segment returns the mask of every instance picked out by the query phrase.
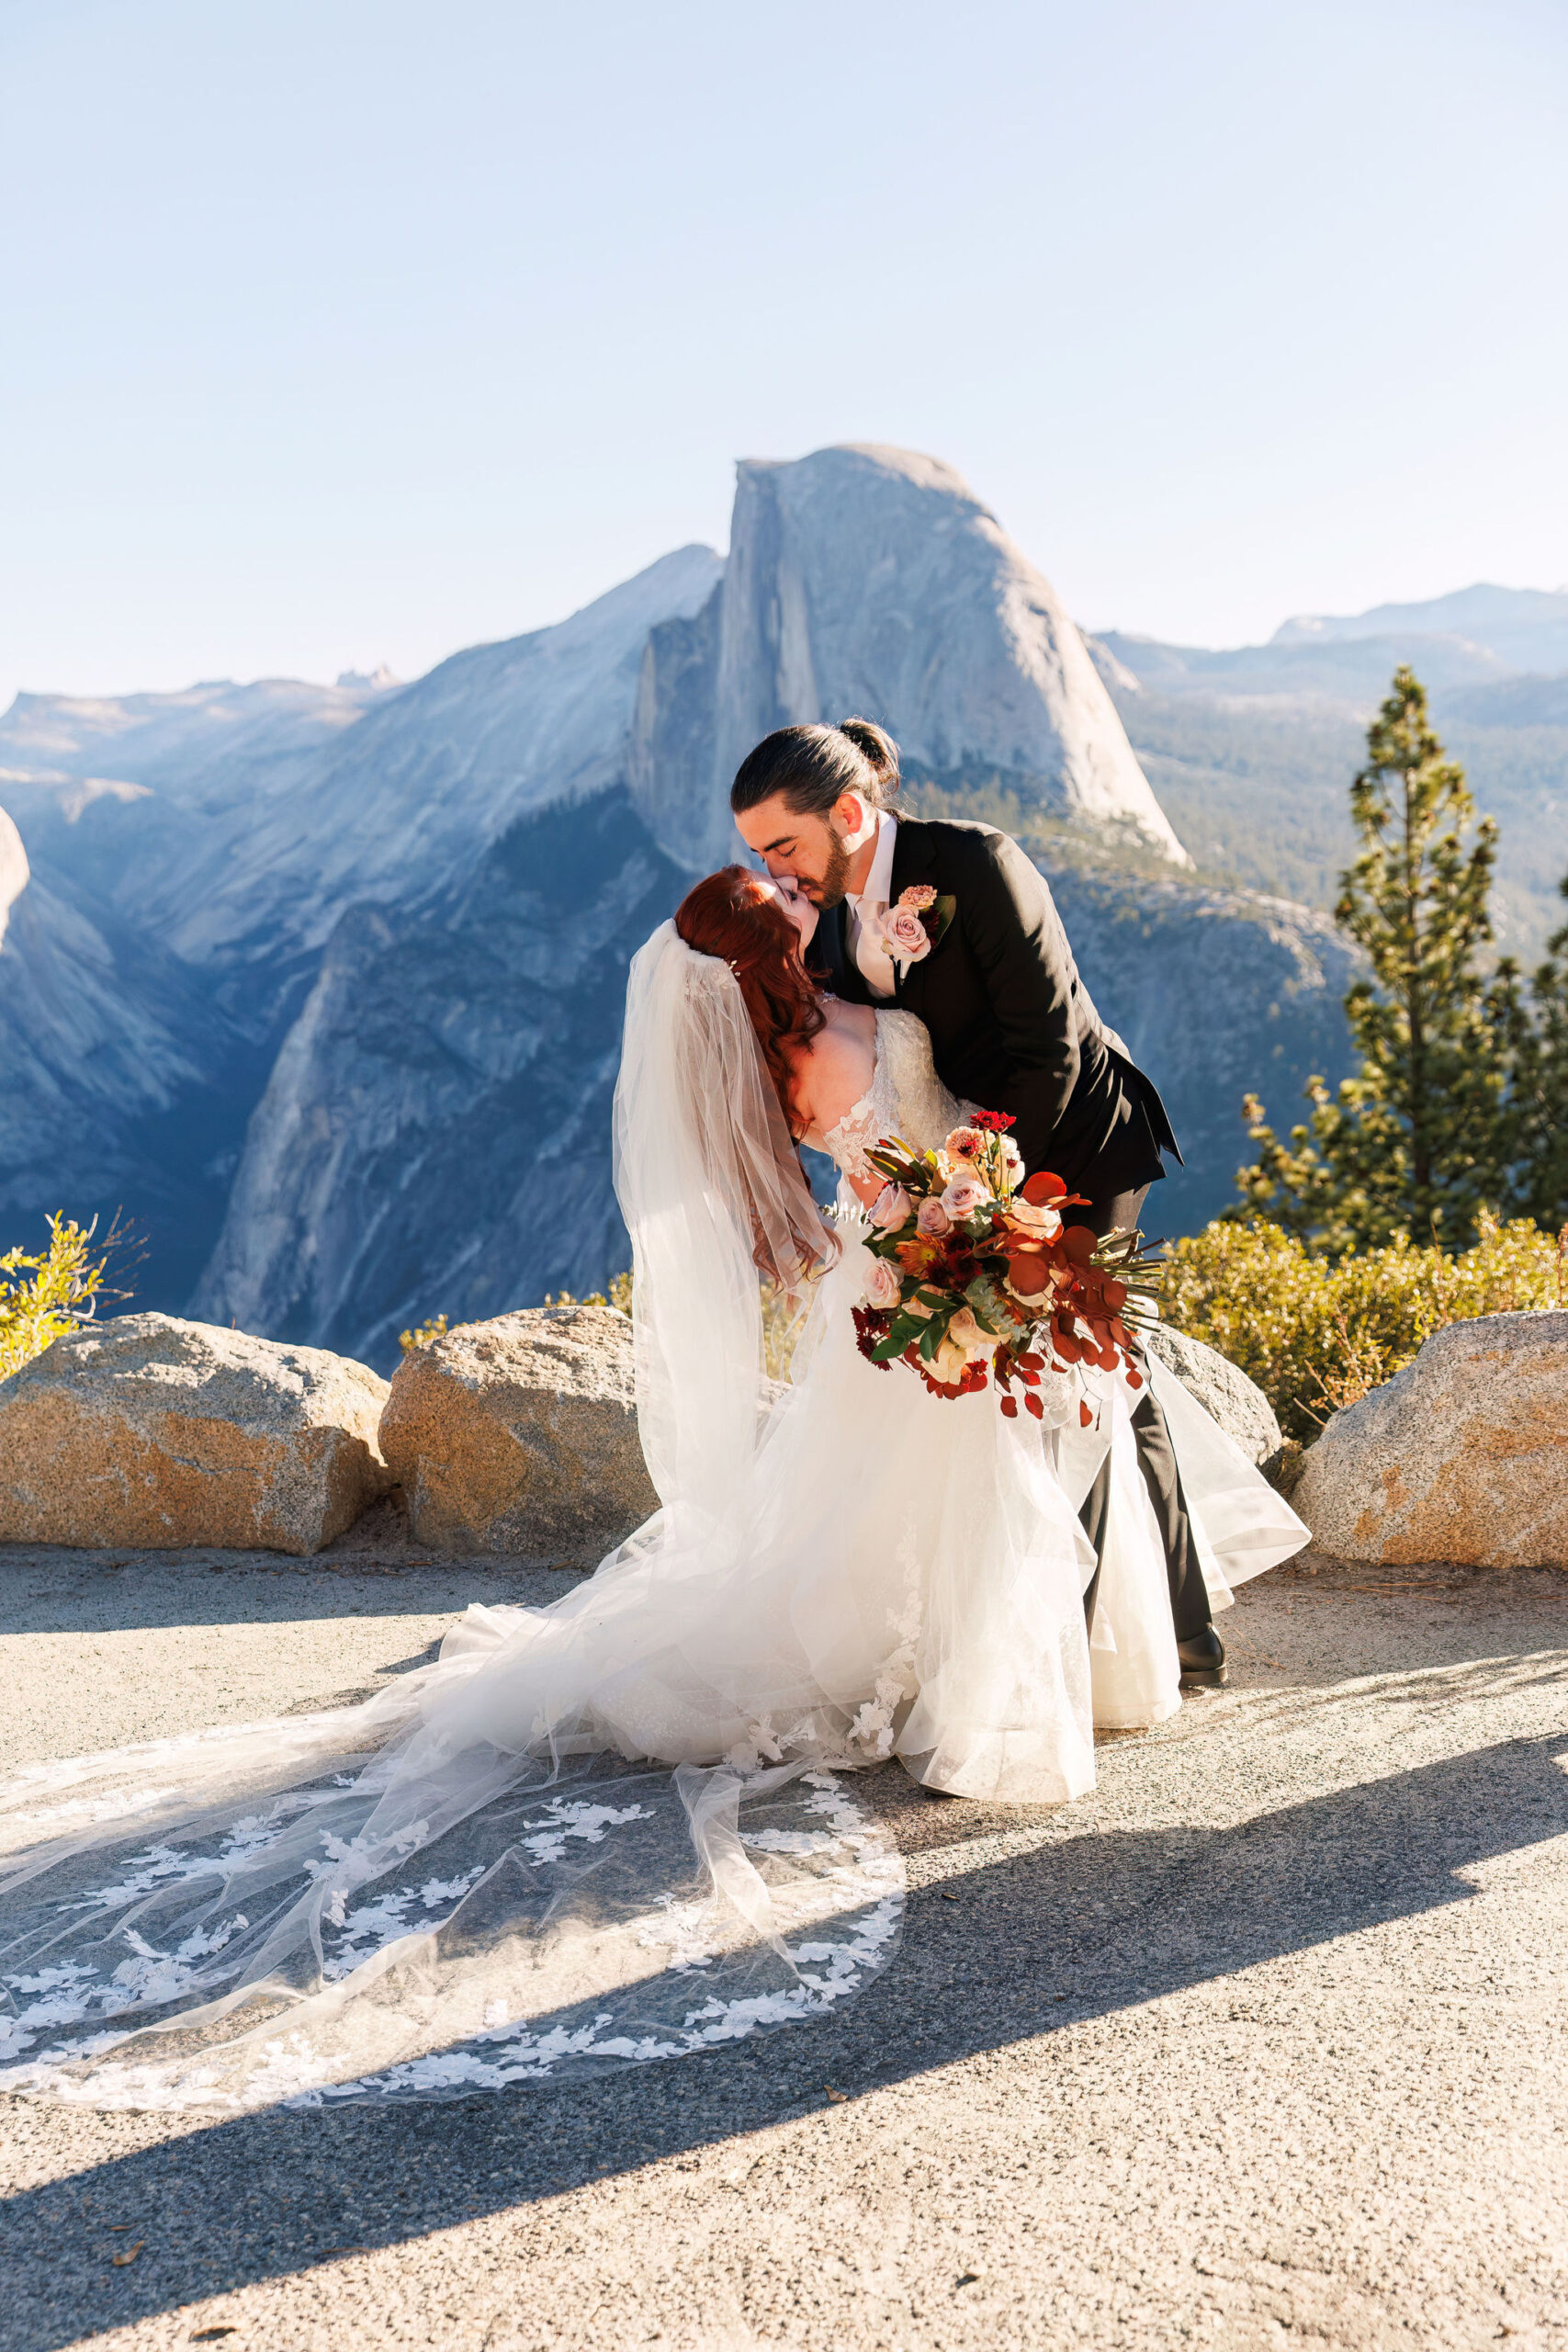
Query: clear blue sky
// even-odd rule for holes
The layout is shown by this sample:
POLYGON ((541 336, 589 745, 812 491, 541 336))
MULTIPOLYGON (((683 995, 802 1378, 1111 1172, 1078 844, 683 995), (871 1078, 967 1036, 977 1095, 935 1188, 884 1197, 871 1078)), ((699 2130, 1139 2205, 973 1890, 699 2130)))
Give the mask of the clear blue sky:
POLYGON ((388 662, 412 675, 455 648, 552 620, 677 543, 726 538, 733 458, 872 438, 932 450, 958 466, 1088 623, 1218 644, 1263 637, 1287 614, 1421 596, 1484 578, 1546 587, 1568 581, 1568 10, 1560 0, 998 0, 998 5, 613 0, 0 0, 0 688, 108 690, 388 662))

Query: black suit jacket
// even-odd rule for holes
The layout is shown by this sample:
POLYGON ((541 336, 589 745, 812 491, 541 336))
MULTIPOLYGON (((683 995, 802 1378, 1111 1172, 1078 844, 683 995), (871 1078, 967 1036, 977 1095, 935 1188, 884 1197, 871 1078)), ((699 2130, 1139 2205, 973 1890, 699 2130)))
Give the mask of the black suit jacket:
MULTIPOLYGON (((929 955, 898 977, 894 1002, 919 1016, 931 1033, 936 1070, 951 1092, 1015 1118, 1013 1134, 1029 1172, 1051 1169, 1074 1191, 1100 1196, 1135 1189, 1162 1176, 1161 1151, 1181 1159, 1160 1096, 1099 1015, 1080 978, 1049 887, 1021 848, 1006 834, 985 824, 898 818, 891 895, 924 883, 956 900, 953 918, 929 955)), ((822 915, 808 957, 847 1001, 874 1001, 846 950, 846 910, 842 904, 822 915)))

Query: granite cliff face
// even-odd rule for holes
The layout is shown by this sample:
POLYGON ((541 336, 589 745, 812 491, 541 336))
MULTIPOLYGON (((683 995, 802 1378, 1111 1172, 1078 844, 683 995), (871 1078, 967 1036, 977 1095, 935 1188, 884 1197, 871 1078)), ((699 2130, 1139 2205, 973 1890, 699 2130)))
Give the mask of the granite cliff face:
POLYGON ((305 1339, 382 1365, 396 1363, 398 1330, 438 1310, 457 1320, 487 1317, 558 1289, 591 1290, 626 1261, 626 1245, 609 1181, 609 1129, 629 955, 677 903, 687 879, 653 844, 621 786, 590 799, 520 819, 466 876, 416 909, 355 906, 339 921, 305 1006, 286 1039, 254 1114, 219 1244, 197 1293, 201 1315, 280 1338, 305 1339))
POLYGON ((728 560, 703 613, 654 628, 644 660, 631 753, 631 787, 651 831, 682 862, 707 867, 731 854, 728 784, 748 750, 775 726, 865 713, 894 729, 909 775, 933 781, 1006 781, 1024 805, 1115 833, 1180 865, 1190 862, 1137 763, 1111 698, 1059 598, 953 469, 933 459, 884 447, 831 448, 789 465, 750 460, 739 466, 728 560))
MULTIPOLYGON (((261 1120, 241 1195, 257 1199, 256 1167, 276 1163, 270 1074, 293 1072, 321 1031, 320 981, 341 984, 340 923, 359 937, 374 908, 406 928, 425 907, 438 933, 494 847, 527 813, 603 795, 619 784, 643 650, 653 623, 701 607, 721 567, 709 549, 682 549, 553 629, 458 655, 410 687, 378 677, 321 688, 281 681, 103 700, 22 695, 0 722, 0 793, 31 854, 33 878, 16 897, 0 959, 0 1209, 10 1238, 37 1231, 50 1208, 126 1210, 148 1238, 140 1301, 184 1308, 223 1232, 222 1263, 254 1260, 259 1230, 298 1235, 314 1163, 288 1167, 289 1202, 273 1196, 256 1232, 225 1222, 253 1113, 261 1120)), ((352 1160, 353 1104, 364 1102, 369 1069, 347 1080, 342 1061, 322 1071, 317 1123, 335 1137, 332 1166, 352 1160)), ((389 984, 413 1057, 420 1049, 421 1001, 400 967, 389 984)), ((352 1016, 377 1035, 385 1008, 366 1002, 352 1016)), ((451 959, 486 962, 481 930, 451 959)), ((358 1214, 368 1171, 343 1180, 358 1214)), ((206 1281, 219 1321, 237 1313, 206 1281)))
POLYGON ((434 1312, 481 1317, 598 1283, 626 1258, 609 1181, 608 1133, 626 962, 695 874, 735 854, 726 792, 739 757, 772 725, 862 708, 893 729, 917 783, 1017 808, 1051 874, 1097 1002, 1161 1080, 1193 1165, 1158 1198, 1163 1229, 1181 1229, 1221 1204, 1241 1149, 1238 1096, 1262 1080, 1284 1109, 1310 1070, 1341 1067, 1343 959, 1326 924, 1299 909, 1200 886, 1130 747, 1110 692, 1055 594, 948 468, 900 452, 854 447, 740 470, 730 557, 683 548, 553 629, 458 655, 410 686, 378 676, 320 688, 276 682, 96 702, 24 696, 0 724, 0 787, 27 848, 0 837, 10 925, 0 946, 0 1200, 9 1240, 33 1231, 45 1210, 125 1207, 151 1239, 137 1301, 389 1364, 400 1326, 434 1312))

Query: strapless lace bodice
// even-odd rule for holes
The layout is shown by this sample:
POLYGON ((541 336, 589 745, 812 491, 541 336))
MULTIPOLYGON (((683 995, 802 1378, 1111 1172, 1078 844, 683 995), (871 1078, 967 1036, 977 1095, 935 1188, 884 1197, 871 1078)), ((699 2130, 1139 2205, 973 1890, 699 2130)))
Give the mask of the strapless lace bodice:
POLYGON ((822 1138, 822 1145, 846 1176, 863 1181, 874 1173, 865 1153, 886 1136, 896 1135, 919 1149, 935 1149, 963 1115, 964 1105, 946 1090, 934 1070, 929 1031, 916 1015, 895 1008, 876 1012, 875 1062, 871 1088, 822 1138))

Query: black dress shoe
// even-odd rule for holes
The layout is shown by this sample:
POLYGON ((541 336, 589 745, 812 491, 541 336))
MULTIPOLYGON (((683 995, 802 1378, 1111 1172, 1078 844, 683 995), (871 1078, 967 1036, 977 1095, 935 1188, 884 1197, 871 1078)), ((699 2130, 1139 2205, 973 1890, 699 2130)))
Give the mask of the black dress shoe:
POLYGON ((1227 1680, 1224 1646, 1218 1635, 1210 1625, 1192 1636, 1178 1643, 1181 1684, 1186 1687, 1219 1688, 1227 1680))

